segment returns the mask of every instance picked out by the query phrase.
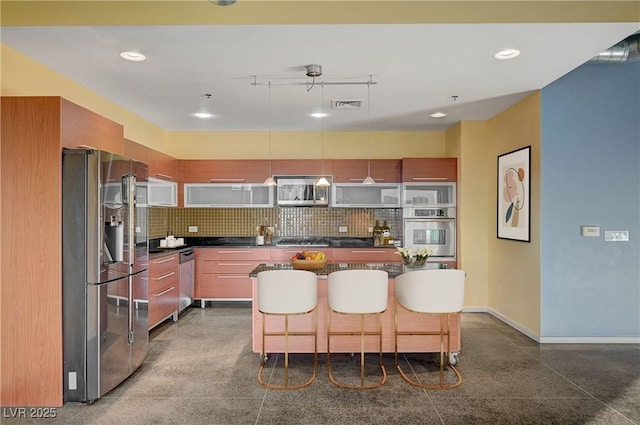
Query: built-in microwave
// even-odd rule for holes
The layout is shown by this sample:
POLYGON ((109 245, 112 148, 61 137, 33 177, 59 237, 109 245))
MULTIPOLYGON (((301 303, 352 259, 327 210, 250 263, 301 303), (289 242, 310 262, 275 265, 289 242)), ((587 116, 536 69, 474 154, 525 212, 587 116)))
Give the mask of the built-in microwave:
MULTIPOLYGON (((276 203, 280 206, 329 206, 330 186, 318 186, 317 183, 322 176, 275 176, 274 179, 277 183, 276 190, 276 203)), ((325 176, 330 185, 332 178, 325 176)))
POLYGON ((456 233, 455 208, 403 208, 404 226, 404 246, 410 246, 416 249, 424 247, 432 249, 432 257, 448 257, 455 258, 456 254, 456 233))

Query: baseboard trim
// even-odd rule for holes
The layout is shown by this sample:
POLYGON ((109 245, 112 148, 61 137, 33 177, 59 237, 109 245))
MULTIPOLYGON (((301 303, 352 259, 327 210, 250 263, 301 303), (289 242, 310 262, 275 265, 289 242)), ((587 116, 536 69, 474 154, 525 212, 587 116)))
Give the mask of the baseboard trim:
POLYGON ((640 337, 541 337, 539 342, 549 344, 640 344, 640 337))
POLYGON ((540 343, 540 336, 534 332, 527 328, 517 323, 506 317, 494 310, 488 308, 488 313, 500 320, 511 327, 517 330, 526 336, 539 343, 540 343))
MULTIPOLYGON (((634 336, 626 337, 622 336, 612 337, 599 337, 595 336, 587 337, 550 337, 540 336, 506 317, 494 310, 490 309, 483 309, 488 313, 537 342, 541 344, 640 344, 640 336, 636 337, 634 336)), ((462 311, 477 312, 482 312, 483 308, 475 308, 465 309, 462 311)))
POLYGON ((464 307, 462 311, 464 312, 477 313, 487 313, 488 311, 489 310, 485 307, 464 307))

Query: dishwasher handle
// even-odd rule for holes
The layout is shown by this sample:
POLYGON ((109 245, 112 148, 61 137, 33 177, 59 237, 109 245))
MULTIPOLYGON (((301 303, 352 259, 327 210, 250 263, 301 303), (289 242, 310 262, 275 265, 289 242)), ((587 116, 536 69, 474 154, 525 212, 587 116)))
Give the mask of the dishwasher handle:
POLYGON ((179 259, 179 263, 183 263, 194 260, 194 256, 195 254, 193 249, 191 249, 180 252, 179 259))

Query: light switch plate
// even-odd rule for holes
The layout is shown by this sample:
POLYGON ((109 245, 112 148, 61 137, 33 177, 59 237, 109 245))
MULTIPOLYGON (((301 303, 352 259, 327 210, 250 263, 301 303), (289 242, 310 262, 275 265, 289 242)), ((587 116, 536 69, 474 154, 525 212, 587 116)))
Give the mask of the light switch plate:
POLYGON ((339 230, 338 228, 339 233, 345 233, 349 230, 347 230, 347 226, 339 226, 339 230))
POLYGON ((585 237, 599 237, 600 235, 600 227, 598 226, 581 226, 581 235, 585 237))
POLYGON ((190 233, 194 233, 198 232, 198 227, 196 226, 189 226, 188 230, 190 233))
POLYGON ((629 231, 609 231, 605 230, 605 241, 616 242, 629 241, 629 231))

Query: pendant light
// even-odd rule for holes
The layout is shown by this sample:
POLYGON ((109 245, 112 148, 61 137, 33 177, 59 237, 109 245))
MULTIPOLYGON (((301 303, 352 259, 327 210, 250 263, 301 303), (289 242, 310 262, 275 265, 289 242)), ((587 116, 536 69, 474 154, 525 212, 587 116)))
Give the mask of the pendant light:
POLYGON ((321 157, 322 175, 320 179, 314 185, 321 187, 326 187, 330 186, 330 184, 324 175, 324 124, 323 126, 324 120, 324 85, 325 84, 321 83, 321 116, 322 114, 321 121, 321 157))
MULTIPOLYGON (((368 117, 367 121, 368 127, 367 127, 369 146, 370 144, 371 135, 370 122, 371 121, 370 114, 370 82, 367 86, 367 113, 368 117)), ((368 159, 368 170, 367 177, 363 180, 363 184, 368 185, 375 184, 375 180, 371 177, 370 168, 370 159, 368 159)), ((370 78, 371 81, 371 75, 370 78)))
POLYGON ((268 98, 269 102, 268 107, 269 132, 268 134, 269 150, 269 173, 268 177, 263 184, 267 186, 276 186, 277 184, 272 176, 272 125, 271 120, 272 122, 271 99, 271 82, 269 82, 268 89, 268 98))

